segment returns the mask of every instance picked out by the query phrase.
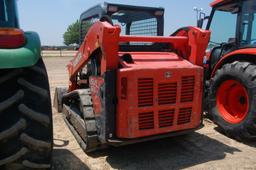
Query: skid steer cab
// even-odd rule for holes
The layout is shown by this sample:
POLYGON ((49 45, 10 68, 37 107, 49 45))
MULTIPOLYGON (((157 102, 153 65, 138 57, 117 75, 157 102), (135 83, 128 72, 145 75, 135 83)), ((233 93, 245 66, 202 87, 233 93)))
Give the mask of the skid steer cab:
POLYGON ((70 82, 67 89, 57 88, 55 96, 55 106, 58 110, 63 112, 66 122, 83 149, 87 152, 93 151, 109 145, 117 146, 183 134, 196 130, 202 126, 203 67, 203 60, 210 35, 209 31, 205 31, 194 27, 188 27, 180 29, 171 36, 163 37, 164 8, 140 7, 106 3, 102 6, 97 6, 90 9, 81 15, 81 37, 83 41, 78 52, 68 65, 69 78, 70 82), (89 30, 85 33, 89 25, 89 30))

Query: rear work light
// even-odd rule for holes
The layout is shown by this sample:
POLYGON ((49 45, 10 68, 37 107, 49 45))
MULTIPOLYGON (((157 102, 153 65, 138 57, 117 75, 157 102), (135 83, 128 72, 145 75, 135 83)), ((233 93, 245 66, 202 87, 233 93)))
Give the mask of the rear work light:
POLYGON ((25 36, 23 31, 19 29, 13 28, 0 28, 0 48, 4 48, 9 49, 18 48, 24 45, 25 43, 25 36))
POLYGON ((164 15, 164 11, 156 11, 155 14, 155 16, 163 16, 164 15))
POLYGON ((108 9, 109 12, 117 12, 118 11, 118 7, 116 6, 109 6, 108 9))

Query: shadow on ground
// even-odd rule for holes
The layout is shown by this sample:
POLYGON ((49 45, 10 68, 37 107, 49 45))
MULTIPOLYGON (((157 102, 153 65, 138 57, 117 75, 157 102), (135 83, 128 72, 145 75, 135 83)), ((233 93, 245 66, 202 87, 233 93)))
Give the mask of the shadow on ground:
POLYGON ((52 169, 53 170, 89 170, 89 168, 78 158, 71 152, 69 150, 63 149, 54 149, 53 152, 52 169))
MULTIPOLYGON (((251 147, 255 147, 256 149, 256 140, 254 139, 246 141, 239 141, 233 138, 235 140, 238 142, 242 143, 251 147)), ((223 130, 224 129, 222 129, 219 127, 215 127, 214 130, 221 134, 225 136, 227 136, 223 130)), ((232 138, 231 136, 230 138, 232 138)))
POLYGON ((116 148, 111 148, 107 150, 94 153, 89 156, 96 157, 107 156, 107 161, 111 166, 112 168, 119 169, 138 169, 143 170, 158 169, 156 170, 165 169, 177 169, 188 168, 192 166, 204 163, 211 161, 224 159, 227 153, 233 154, 235 152, 240 152, 240 150, 219 142, 204 135, 195 132, 189 135, 182 136, 161 140, 143 143, 137 144, 116 148))
POLYGON ((256 148, 256 141, 245 141, 247 142, 243 142, 243 144, 248 145, 248 146, 256 148))

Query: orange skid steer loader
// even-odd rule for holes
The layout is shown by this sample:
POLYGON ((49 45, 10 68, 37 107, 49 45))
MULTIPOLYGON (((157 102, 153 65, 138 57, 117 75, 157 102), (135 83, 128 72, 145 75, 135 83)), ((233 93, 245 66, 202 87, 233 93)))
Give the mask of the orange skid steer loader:
POLYGON ((163 37, 163 21, 164 9, 113 4, 106 3, 102 6, 96 6, 81 15, 81 45, 78 52, 68 65, 70 83, 67 89, 57 88, 55 96, 55 106, 59 112, 63 112, 67 124, 81 146, 87 153, 110 145, 117 146, 173 136, 194 131, 202 126, 202 115, 203 109, 202 104, 204 80, 203 60, 211 32, 194 27, 187 27, 179 30, 171 36, 163 37), (85 35, 87 26, 91 27, 85 35))

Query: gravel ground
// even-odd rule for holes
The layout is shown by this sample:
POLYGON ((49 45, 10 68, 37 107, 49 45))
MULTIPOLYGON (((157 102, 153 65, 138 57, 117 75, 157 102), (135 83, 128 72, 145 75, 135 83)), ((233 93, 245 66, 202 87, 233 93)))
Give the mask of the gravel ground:
MULTIPOLYGON (((204 121, 205 126, 204 128, 186 136, 174 137, 166 139, 132 145, 116 148, 112 148, 89 155, 85 154, 79 146, 64 122, 61 114, 57 113, 55 109, 53 109, 54 129, 54 145, 53 158, 53 169, 58 170, 85 170, 89 169, 93 170, 124 169, 131 170, 135 169, 142 170, 146 170, 179 169, 226 169, 230 170, 233 169, 256 170, 256 143, 250 143, 244 144, 228 138, 222 134, 214 124, 207 120, 204 121)), ((66 69, 66 65, 71 58, 67 57, 49 57, 44 59, 48 71, 51 87, 52 97, 56 86, 64 86, 68 84, 68 77, 66 69)))

